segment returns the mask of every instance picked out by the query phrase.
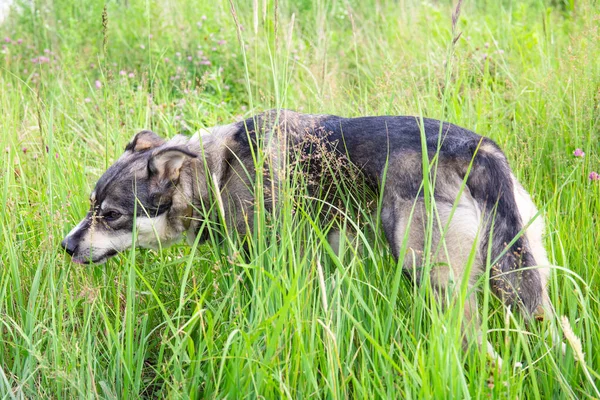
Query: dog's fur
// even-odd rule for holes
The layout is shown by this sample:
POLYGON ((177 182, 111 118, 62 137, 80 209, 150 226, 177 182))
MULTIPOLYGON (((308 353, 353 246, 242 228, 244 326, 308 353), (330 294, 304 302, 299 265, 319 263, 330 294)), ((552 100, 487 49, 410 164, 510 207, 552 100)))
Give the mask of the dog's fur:
MULTIPOLYGON (((207 235, 205 220, 218 218, 220 212, 230 232, 235 229, 243 235, 252 227, 255 197, 252 189, 256 179, 256 150, 260 147, 270 173, 264 181, 264 206, 270 210, 278 195, 272 191, 284 167, 310 159, 310 169, 318 175, 330 167, 318 164, 327 158, 317 152, 323 150, 343 165, 349 164, 359 172, 367 186, 381 198, 381 222, 394 257, 399 257, 405 235, 408 248, 403 267, 408 272, 420 270, 429 214, 423 187, 424 160, 421 150, 426 147, 435 204, 432 246, 446 248, 435 253, 430 278, 432 285, 442 293, 451 279, 459 283, 474 249, 475 261, 468 280, 474 283, 484 272, 489 253, 491 257, 490 282, 493 292, 508 305, 514 305, 530 316, 550 308, 546 287, 549 263, 542 242, 543 222, 529 196, 513 175, 503 153, 494 142, 463 128, 434 120, 403 116, 349 118, 327 115, 307 115, 284 110, 274 110, 234 124, 216 127, 189 138, 180 135, 168 141, 149 131, 139 132, 127 146, 124 153, 99 180, 91 196, 91 207, 86 217, 67 235, 62 244, 75 263, 101 262, 133 245, 134 214, 137 227, 136 245, 143 247, 163 246, 178 241, 185 232, 192 243, 198 235, 207 235)), ((471 315, 472 299, 468 299, 466 307, 467 318, 471 315)))

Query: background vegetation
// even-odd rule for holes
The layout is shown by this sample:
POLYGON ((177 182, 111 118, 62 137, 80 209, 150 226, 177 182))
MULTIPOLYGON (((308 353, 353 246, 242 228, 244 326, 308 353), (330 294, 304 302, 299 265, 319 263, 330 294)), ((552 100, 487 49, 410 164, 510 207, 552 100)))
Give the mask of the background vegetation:
POLYGON ((0 317, 0 394, 5 398, 261 397, 266 398, 599 398, 600 367, 599 242, 600 182, 589 179, 590 173, 600 171, 598 138, 600 131, 600 5, 595 0, 493 0, 467 2, 453 31, 451 1, 372 0, 226 1, 103 1, 32 0, 0 25, 0 317), (484 332, 506 362, 501 369, 494 368, 474 340, 467 352, 461 348, 460 303, 443 312, 432 302, 427 287, 418 288, 402 278, 381 237, 360 245, 368 250, 355 254, 351 242, 342 258, 334 257, 310 216, 291 212, 295 200, 286 198, 283 219, 259 216, 255 256, 248 264, 237 256, 235 243, 130 252, 99 266, 75 266, 58 247, 63 236, 86 213, 89 192, 104 169, 116 159, 134 132, 147 127, 166 137, 232 121, 272 107, 349 116, 384 114, 420 115, 447 120, 492 138, 504 148, 517 176, 543 209, 547 220, 546 246, 555 265, 549 289, 558 315, 565 315, 582 344, 583 360, 569 349, 565 355, 546 336, 549 323, 527 325, 504 311, 481 284, 484 332), (572 155, 577 147, 586 154, 582 158, 572 155), (511 366, 523 361, 522 370, 511 366))

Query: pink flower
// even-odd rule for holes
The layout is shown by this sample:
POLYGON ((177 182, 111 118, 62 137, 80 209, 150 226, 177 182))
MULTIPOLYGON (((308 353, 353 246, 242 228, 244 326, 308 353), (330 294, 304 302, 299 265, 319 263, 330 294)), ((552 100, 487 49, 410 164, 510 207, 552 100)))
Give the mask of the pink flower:
POLYGON ((153 38, 153 34, 149 34, 148 37, 148 39, 152 39, 153 38))
POLYGON ((599 174, 596 172, 591 172, 588 177, 590 181, 596 181, 600 180, 600 174, 599 174))
POLYGON ((100 80, 96 80, 95 83, 95 87, 98 89, 102 88, 102 84, 100 80))
POLYGON ((585 153, 579 148, 578 148, 573 152, 573 156, 578 157, 584 157, 585 153))
POLYGON ((167 64, 170 60, 168 57, 165 57, 164 60, 167 64))
POLYGON ((128 73, 124 70, 121 70, 119 73, 119 75, 124 76, 128 75, 126 74, 128 73))
POLYGON ((187 59, 188 61, 192 61, 193 60, 192 56, 188 56, 187 59))
POLYGON ((219 40, 217 43, 220 45, 224 45, 226 44, 226 40, 219 40))
POLYGON ((23 39, 18 39, 17 42, 17 44, 22 44, 23 43, 23 39))
POLYGON ((130 72, 128 75, 129 78, 134 78, 135 76, 133 72, 130 72))
POLYGON ((11 43, 11 39, 9 37, 5 37, 4 40, 6 43, 11 43))
POLYGON ((90 103, 91 101, 91 99, 89 98, 85 98, 84 101, 86 103, 90 103))
POLYGON ((28 150, 27 147, 23 147, 22 150, 23 153, 26 154, 28 150))

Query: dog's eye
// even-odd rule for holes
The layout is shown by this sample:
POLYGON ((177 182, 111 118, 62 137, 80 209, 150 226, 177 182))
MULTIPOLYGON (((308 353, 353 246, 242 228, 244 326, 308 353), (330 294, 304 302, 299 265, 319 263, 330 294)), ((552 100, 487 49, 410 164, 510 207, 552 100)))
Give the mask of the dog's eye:
POLYGON ((107 221, 114 221, 121 217, 122 214, 117 211, 113 210, 109 210, 111 211, 108 211, 103 214, 103 218, 107 221))

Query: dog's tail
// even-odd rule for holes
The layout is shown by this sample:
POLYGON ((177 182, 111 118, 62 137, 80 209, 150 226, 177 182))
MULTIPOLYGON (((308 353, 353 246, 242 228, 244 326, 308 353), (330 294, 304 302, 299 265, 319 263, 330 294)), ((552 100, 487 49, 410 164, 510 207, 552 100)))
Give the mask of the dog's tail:
POLYGON ((481 251, 484 258, 490 253, 489 263, 491 263, 490 280, 492 291, 508 305, 517 306, 531 316, 542 303, 544 290, 542 281, 539 271, 533 267, 537 265, 524 232, 525 229, 517 201, 515 187, 511 171, 505 156, 493 141, 483 138, 479 144, 472 167, 467 180, 467 185, 473 197, 484 211, 485 219, 485 230, 481 242, 481 251))

